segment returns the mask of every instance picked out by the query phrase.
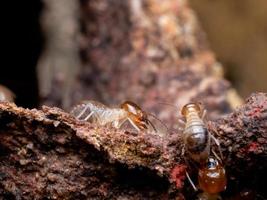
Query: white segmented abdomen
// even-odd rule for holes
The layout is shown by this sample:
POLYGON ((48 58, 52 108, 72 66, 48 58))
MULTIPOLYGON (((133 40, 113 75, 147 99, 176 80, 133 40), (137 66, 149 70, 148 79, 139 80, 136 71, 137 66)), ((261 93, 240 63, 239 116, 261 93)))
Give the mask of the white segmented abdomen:
POLYGON ((185 142, 188 153, 190 154, 192 159, 198 162, 203 161, 201 160, 206 160, 209 154, 209 134, 205 125, 203 121, 198 115, 199 114, 195 112, 191 112, 187 114, 186 119, 186 126, 184 132, 184 142, 185 142))
POLYGON ((197 125, 204 126, 204 123, 203 122, 199 117, 197 113, 192 113, 194 112, 190 113, 189 113, 186 118, 186 124, 185 129, 189 128, 188 127, 197 125))
POLYGON ((77 119, 83 121, 84 120, 88 121, 92 123, 96 123, 100 125, 104 125, 115 122, 116 121, 120 121, 127 118, 127 112, 120 108, 110 108, 100 103, 92 101, 88 101, 88 102, 80 104, 76 106, 72 109, 70 113, 77 119))
POLYGON ((100 118, 99 116, 99 123, 100 125, 104 125, 109 124, 114 122, 118 122, 124 119, 126 119, 127 115, 127 114, 123 109, 117 108, 109 108, 107 109, 103 111, 103 109, 100 113, 99 111, 100 118))

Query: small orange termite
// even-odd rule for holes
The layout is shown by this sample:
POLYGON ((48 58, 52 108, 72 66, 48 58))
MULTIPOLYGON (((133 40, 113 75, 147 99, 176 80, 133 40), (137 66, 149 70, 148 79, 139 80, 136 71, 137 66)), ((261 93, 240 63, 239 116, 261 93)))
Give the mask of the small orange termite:
POLYGON ((76 106, 71 110, 71 114, 76 117, 76 119, 80 120, 87 121, 101 125, 111 124, 114 128, 120 128, 124 122, 129 121, 134 128, 138 131, 142 130, 146 130, 152 127, 155 132, 157 131, 155 127, 152 122, 148 119, 148 115, 155 116, 147 113, 142 110, 138 105, 130 101, 127 101, 121 104, 119 108, 111 108, 101 103, 92 100, 90 101, 84 101, 83 103, 76 106))
POLYGON ((200 168, 199 169, 198 176, 198 180, 200 188, 201 190, 202 188, 203 192, 199 197, 199 200, 215 200, 220 199, 219 193, 225 190, 226 188, 227 181, 225 169, 219 161, 214 157, 210 156, 205 164, 202 164, 200 168))
POLYGON ((0 85, 0 101, 3 101, 14 102, 14 100, 15 96, 13 92, 6 87, 2 85, 0 85))

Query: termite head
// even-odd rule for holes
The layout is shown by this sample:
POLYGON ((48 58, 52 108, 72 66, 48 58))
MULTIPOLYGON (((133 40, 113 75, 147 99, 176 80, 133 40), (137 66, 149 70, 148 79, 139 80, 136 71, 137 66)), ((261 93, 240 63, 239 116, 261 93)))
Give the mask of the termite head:
POLYGON ((183 106, 182 111, 181 109, 181 114, 185 117, 189 114, 187 113, 193 112, 197 112, 199 115, 200 117, 203 113, 203 107, 201 103, 197 102, 198 103, 189 103, 183 106))
POLYGON ((147 129, 150 122, 148 119, 147 113, 142 110, 138 105, 130 101, 127 101, 121 104, 121 108, 125 110, 128 114, 128 117, 141 129, 147 129))
POLYGON ((215 194, 220 192, 226 189, 226 184, 227 182, 226 177, 226 173, 224 168, 220 162, 215 158, 213 157, 209 157, 206 163, 201 166, 199 170, 198 178, 200 187, 203 191, 208 193, 211 194, 215 194))

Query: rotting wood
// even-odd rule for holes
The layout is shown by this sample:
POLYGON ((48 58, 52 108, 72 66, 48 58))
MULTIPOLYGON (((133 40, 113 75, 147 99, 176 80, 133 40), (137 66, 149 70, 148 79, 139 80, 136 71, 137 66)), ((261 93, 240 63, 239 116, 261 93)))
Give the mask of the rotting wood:
MULTIPOLYGON (((1 129, 0 142, 1 151, 0 158, 1 177, 0 192, 1 196, 10 197, 30 197, 42 198, 48 196, 54 198, 72 198, 76 196, 86 198, 95 196, 97 198, 115 198, 113 194, 132 199, 126 195, 134 194, 137 199, 158 197, 165 197, 171 199, 178 195, 185 194, 191 190, 188 185, 183 191, 184 171, 187 167, 181 154, 182 143, 181 138, 181 132, 170 133, 162 138, 157 135, 143 132, 137 133, 105 127, 95 126, 87 122, 78 121, 68 114, 60 109, 43 106, 41 110, 31 110, 20 108, 11 103, 0 103, 0 125, 1 129), (134 170, 139 170, 143 167, 143 172, 136 172, 141 178, 136 180, 140 181, 148 179, 144 184, 151 192, 149 197, 138 184, 125 181, 121 176, 130 177, 134 170)), ((208 122, 208 128, 220 141, 223 154, 225 158, 226 168, 229 178, 233 182, 238 182, 244 178, 253 176, 255 171, 263 173, 267 166, 267 132, 267 94, 258 93, 251 96, 242 107, 230 114, 219 119, 215 122, 208 122)), ((254 177, 254 184, 259 184, 263 177, 254 177)))

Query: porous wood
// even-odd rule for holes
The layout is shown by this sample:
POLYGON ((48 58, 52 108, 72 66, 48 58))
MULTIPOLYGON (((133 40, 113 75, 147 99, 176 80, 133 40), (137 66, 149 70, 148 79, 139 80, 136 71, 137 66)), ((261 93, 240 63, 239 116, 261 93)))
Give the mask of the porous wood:
MULTIPOLYGON (((264 174, 258 167, 266 168, 266 125, 265 121, 266 111, 266 94, 256 94, 249 99, 246 105, 236 111, 232 110, 242 102, 228 81, 224 80, 222 67, 208 47, 205 36, 199 25, 197 18, 185 0, 119 0, 115 1, 105 0, 81 0, 81 9, 82 35, 79 46, 84 66, 79 71, 79 75, 75 83, 71 84, 72 90, 70 99, 65 100, 60 94, 62 82, 53 84, 53 90, 41 104, 62 107, 61 102, 67 101, 73 105, 83 100, 97 100, 107 105, 116 106, 126 100, 130 100, 138 104, 146 111, 154 114, 168 126, 172 131, 162 137, 158 135, 142 132, 137 134, 130 131, 118 130, 107 127, 99 127, 86 123, 78 122, 66 113, 56 108, 44 107, 38 111, 25 110, 6 104, 2 110, 6 115, 15 117, 23 131, 14 131, 8 126, 2 135, 16 141, 17 135, 21 133, 26 138, 34 144, 44 143, 38 147, 38 152, 54 159, 51 163, 60 163, 56 171, 58 176, 52 184, 47 175, 43 176, 41 185, 37 190, 40 198, 47 195, 58 197, 73 198, 77 195, 81 198, 131 199, 163 199, 182 198, 182 193, 191 200, 193 192, 187 181, 184 186, 185 170, 189 171, 194 181, 196 173, 194 166, 185 164, 184 157, 181 157, 182 141, 178 121, 180 114, 181 107, 191 101, 201 101, 207 110, 207 120, 216 121, 207 123, 210 131, 221 141, 229 182, 228 187, 231 193, 239 191, 239 187, 251 188, 261 192, 260 183, 264 174), (246 112, 253 112, 253 105, 264 106, 258 110, 260 117, 245 115, 246 112), (69 158, 71 152, 79 162, 81 167, 74 167, 66 162, 74 158, 69 158), (33 129, 36 120, 31 120, 32 112, 41 117, 37 124, 40 128, 33 129), (256 170, 261 175, 252 182, 248 181, 253 175, 256 170), (173 104, 176 107, 169 107, 160 103, 173 104), (66 169, 68 173, 64 177, 62 169, 66 169), (58 141, 63 142, 58 151, 58 141), (32 133, 35 137, 29 137, 28 132, 32 133), (39 138, 36 142, 31 140, 39 138)), ((3 186, 3 192, 9 191, 13 195, 18 191, 25 191, 17 184, 11 184, 13 179, 4 179, 11 181, 3 186)), ((8 147, 7 155, 13 152, 15 147, 8 147)), ((50 170, 51 165, 47 163, 46 167, 50 173, 56 174, 50 170)), ((66 67, 65 74, 72 75, 66 67)), ((52 74, 59 79, 62 75, 52 74)), ((51 80, 51 78, 42 77, 43 80, 51 80)), ((16 163, 11 161, 6 166, 16 163)), ((17 192, 19 197, 24 194, 17 192)), ((36 194, 32 191, 28 194, 36 194)))
MULTIPOLYGON (((182 198, 182 194, 188 195, 192 190, 188 184, 184 187, 184 174, 186 167, 189 171, 191 167, 185 164, 184 158, 181 154, 182 143, 181 132, 171 132, 162 137, 154 134, 143 132, 138 133, 107 127, 96 126, 87 122, 79 122, 67 113, 58 108, 43 106, 41 110, 20 108, 11 103, 0 103, 0 145, 1 149, 0 160, 1 177, 0 182, 0 195, 9 198, 40 199, 44 197, 70 199, 75 198, 86 199, 90 198, 105 199, 115 199, 119 197, 128 199, 159 198, 182 198)), ((219 139, 225 160, 229 180, 233 184, 246 177, 253 177, 255 172, 265 174, 264 170, 267 166, 266 158, 267 152, 267 117, 267 95, 262 93, 252 95, 247 101, 245 105, 228 115, 219 119, 215 122, 208 122, 208 129, 219 139)), ((264 176, 253 178, 253 184, 259 184, 264 176)), ((251 187, 252 182, 246 184, 251 187)))

